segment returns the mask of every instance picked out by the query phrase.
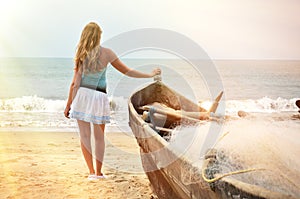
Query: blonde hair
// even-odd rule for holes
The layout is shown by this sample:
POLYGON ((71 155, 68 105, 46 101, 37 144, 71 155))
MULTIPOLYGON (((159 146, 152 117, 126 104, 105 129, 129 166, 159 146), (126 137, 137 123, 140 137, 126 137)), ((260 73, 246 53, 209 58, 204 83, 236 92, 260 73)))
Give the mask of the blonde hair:
POLYGON ((95 22, 91 22, 85 26, 81 34, 80 40, 77 46, 76 54, 74 60, 75 58, 75 70, 79 70, 85 72, 83 73, 92 72, 96 72, 103 68, 101 64, 99 56, 100 56, 100 43, 101 35, 102 31, 98 24, 94 23, 95 22))

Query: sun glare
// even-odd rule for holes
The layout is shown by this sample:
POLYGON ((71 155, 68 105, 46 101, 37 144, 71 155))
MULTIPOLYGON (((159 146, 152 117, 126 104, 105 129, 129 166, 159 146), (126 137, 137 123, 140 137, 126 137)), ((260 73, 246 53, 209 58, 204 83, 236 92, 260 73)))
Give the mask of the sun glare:
POLYGON ((14 32, 13 28, 14 20, 18 13, 20 13, 19 6, 18 2, 15 0, 0 0, 0 25, 1 29, 0 34, 0 57, 10 56, 9 55, 8 51, 10 50, 10 42, 12 39, 14 32))
POLYGON ((210 101, 201 101, 203 102, 199 102, 199 105, 203 108, 207 110, 209 110, 212 106, 213 103, 210 101))
POLYGON ((13 13, 12 14, 12 9, 14 2, 15 1, 1 0, 0 3, 0 23, 2 31, 0 32, 4 32, 3 31, 10 20, 13 13), (4 24, 4 28, 3 26, 4 24))

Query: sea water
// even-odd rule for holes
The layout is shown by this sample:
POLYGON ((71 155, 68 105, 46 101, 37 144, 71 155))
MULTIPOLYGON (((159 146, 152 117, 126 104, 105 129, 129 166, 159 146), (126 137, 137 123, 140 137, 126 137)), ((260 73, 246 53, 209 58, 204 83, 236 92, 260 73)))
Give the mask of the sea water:
MULTIPOLYGON (((212 96, 211 89, 224 90, 224 114, 236 116, 238 110, 242 110, 246 112, 267 114, 272 113, 274 117, 282 120, 292 126, 299 121, 293 120, 291 116, 297 113, 296 100, 300 98, 300 61, 223 60, 213 61, 211 67, 215 67, 217 73, 205 76, 204 70, 212 70, 208 68, 194 69, 198 67, 183 60, 171 59, 126 59, 122 61, 130 67, 146 72, 151 72, 152 68, 157 66, 162 68, 162 81, 170 87, 197 103, 201 101, 208 102, 217 96, 212 96), (213 83, 215 78, 216 83, 221 81, 221 85, 207 84, 208 80, 213 83)), ((76 131, 76 121, 64 118, 63 112, 68 95, 69 86, 73 76, 74 61, 70 58, 0 58, 0 130, 23 130, 52 131, 76 131)), ((109 65, 107 74, 108 84, 108 95, 114 105, 111 111, 112 120, 108 127, 116 131, 129 131, 127 102, 130 95, 137 90, 153 82, 153 79, 135 79, 125 76, 109 65)), ((268 116, 263 119, 269 120, 268 116)))

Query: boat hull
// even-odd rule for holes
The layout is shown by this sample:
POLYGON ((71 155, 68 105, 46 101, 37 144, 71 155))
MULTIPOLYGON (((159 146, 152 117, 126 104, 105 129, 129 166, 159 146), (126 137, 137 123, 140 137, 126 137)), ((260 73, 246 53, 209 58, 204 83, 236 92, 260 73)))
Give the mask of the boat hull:
POLYGON ((236 198, 259 199, 265 198, 270 199, 291 199, 296 197, 283 193, 275 192, 256 185, 249 184, 226 177, 209 184, 202 176, 202 172, 210 168, 209 164, 204 163, 201 168, 195 167, 184 155, 178 156, 173 150, 168 147, 169 143, 163 138, 147 123, 142 118, 143 110, 139 107, 156 102, 164 104, 176 110, 181 110, 193 112, 197 111, 201 111, 205 112, 206 110, 200 107, 168 87, 159 81, 149 85, 133 94, 130 98, 128 103, 129 113, 129 124, 140 148, 140 154, 144 170, 147 175, 155 193, 160 199, 193 198, 213 199, 218 198, 236 198), (190 182, 186 182, 183 176, 187 174, 192 178, 190 182))
POLYGON ((211 190, 209 184, 204 181, 199 181, 199 182, 187 185, 180 179, 182 178, 181 174, 197 170, 196 173, 201 173, 201 171, 196 168, 192 168, 191 163, 177 156, 173 151, 168 148, 168 142, 166 141, 143 120, 141 119, 140 114, 143 112, 139 112, 138 107, 155 102, 163 103, 168 105, 176 110, 182 109, 188 111, 207 111, 198 106, 169 88, 160 82, 156 82, 137 92, 129 99, 129 124, 133 132, 140 147, 140 154, 144 170, 148 177, 154 191, 159 198, 206 198, 217 198, 216 193, 211 190))

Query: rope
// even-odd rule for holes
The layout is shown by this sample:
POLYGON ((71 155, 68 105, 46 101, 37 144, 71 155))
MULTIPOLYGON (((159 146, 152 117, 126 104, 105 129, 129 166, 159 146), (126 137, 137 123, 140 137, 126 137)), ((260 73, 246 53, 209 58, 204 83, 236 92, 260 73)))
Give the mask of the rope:
MULTIPOLYGON (((228 173, 223 174, 215 178, 209 179, 205 176, 205 169, 202 169, 202 177, 206 182, 211 183, 215 182, 225 177, 238 174, 250 172, 255 171, 262 170, 266 170, 262 168, 259 169, 255 168, 249 168, 251 169, 247 169, 235 171, 228 173)), ((223 138, 229 134, 229 132, 227 132, 223 134, 217 141, 218 144, 223 138)))
MULTIPOLYGON (((217 177, 210 179, 205 176, 205 169, 202 169, 202 178, 208 183, 212 183, 222 179, 223 178, 228 176, 240 174, 255 171, 267 170, 269 169, 261 168, 249 168, 251 169, 247 169, 235 171, 223 174, 217 177)), ((289 178, 289 177, 282 173, 282 171, 280 171, 277 174, 286 180, 291 184, 298 189, 300 189, 300 186, 298 185, 289 178)), ((223 138, 229 134, 229 132, 225 132, 217 141, 218 144, 223 138)))
MULTIPOLYGON (((222 174, 222 175, 215 178, 209 179, 205 176, 205 172, 204 174, 205 169, 202 169, 202 177, 206 182, 211 183, 215 182, 225 177, 229 176, 243 173, 255 171, 266 170, 268 169, 260 168, 249 168, 251 169, 240 170, 224 174, 222 174)), ((279 175, 280 176, 286 180, 291 184, 298 189, 300 189, 300 186, 295 183, 288 177, 280 172, 279 175)))
POLYGON ((259 169, 255 168, 252 168, 248 169, 235 171, 228 173, 222 174, 222 175, 215 178, 209 179, 205 176, 205 169, 202 169, 202 177, 206 182, 211 183, 215 182, 225 177, 238 174, 249 172, 261 170, 267 170, 262 168, 259 169))
POLYGON ((223 138, 229 134, 229 131, 225 133, 217 140, 217 143, 221 141, 223 138))

